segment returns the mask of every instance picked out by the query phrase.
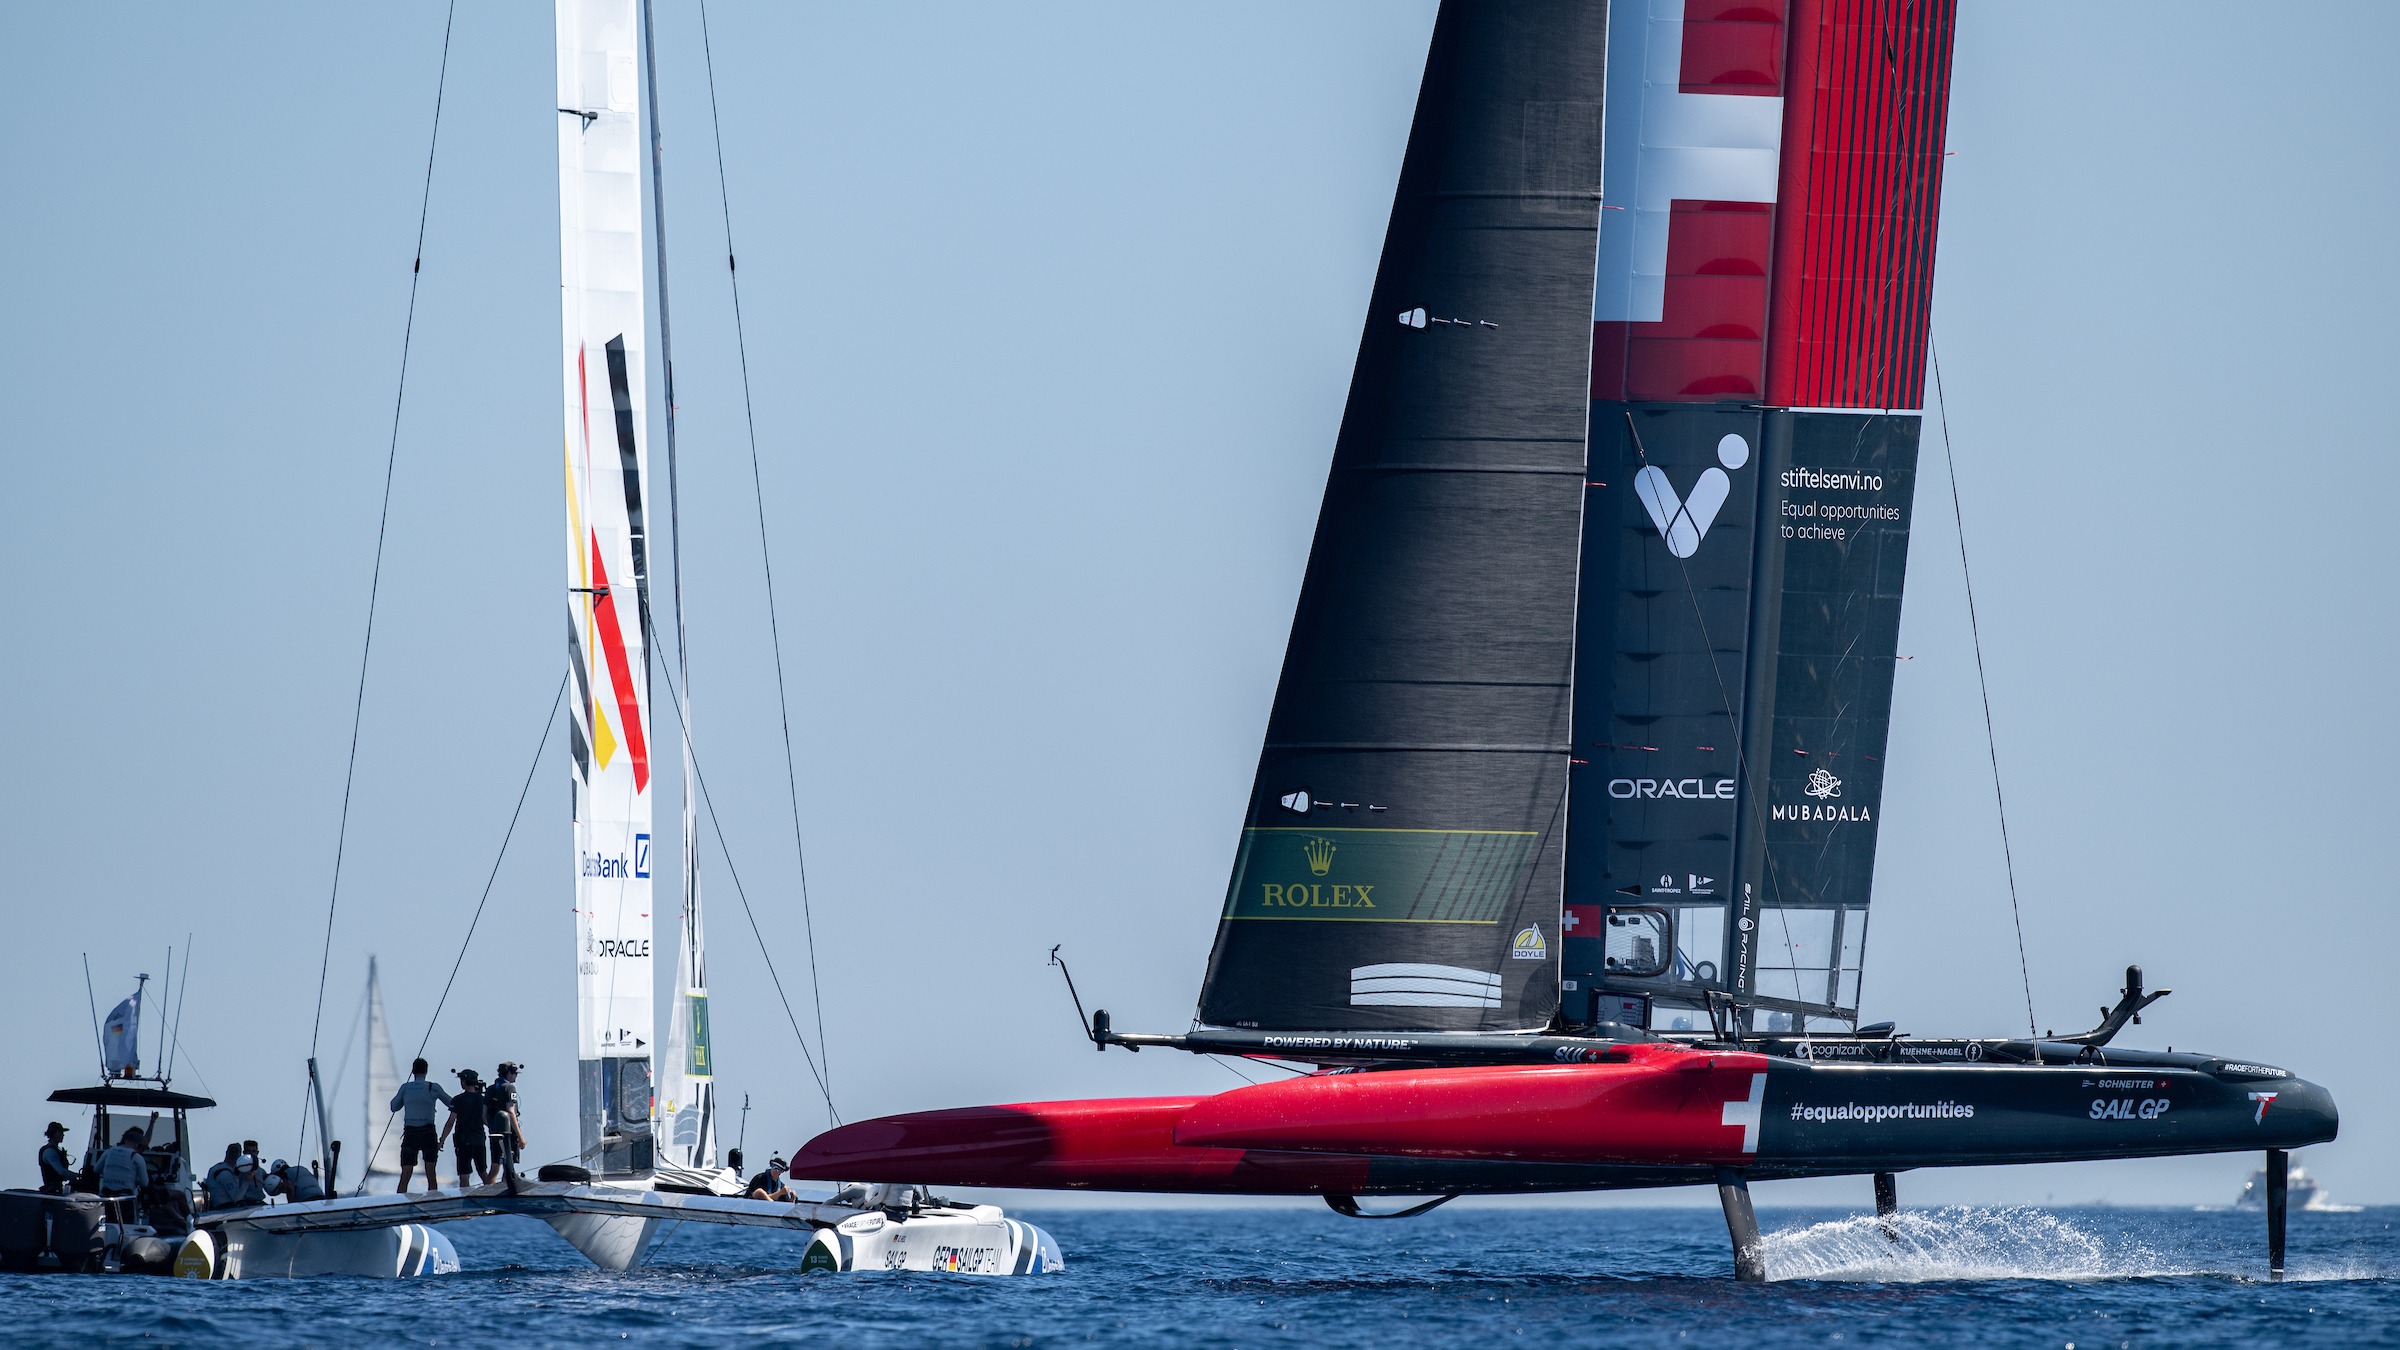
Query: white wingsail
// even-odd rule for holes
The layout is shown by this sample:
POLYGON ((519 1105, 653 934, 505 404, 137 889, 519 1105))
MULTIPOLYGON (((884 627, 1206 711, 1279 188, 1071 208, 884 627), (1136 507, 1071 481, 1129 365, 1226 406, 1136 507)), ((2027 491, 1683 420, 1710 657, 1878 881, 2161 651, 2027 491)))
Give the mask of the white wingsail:
POLYGON ((367 987, 364 1134, 369 1149, 364 1170, 365 1177, 394 1176, 400 1171, 400 1123, 390 1110, 390 1103, 400 1084, 381 992, 376 959, 370 955, 367 987))
POLYGON ((582 1164, 598 1176, 640 1176, 651 1170, 652 904, 651 700, 647 659, 648 571, 643 231, 640 198, 639 32, 634 0, 557 0, 557 88, 562 267, 562 334, 572 726, 582 1164))
POLYGON ((662 1157, 679 1168, 711 1173, 718 1168, 712 1051, 710 1046, 703 928, 695 868, 686 868, 688 896, 681 928, 677 987, 669 1018, 659 1080, 660 1113, 668 1129, 662 1157))

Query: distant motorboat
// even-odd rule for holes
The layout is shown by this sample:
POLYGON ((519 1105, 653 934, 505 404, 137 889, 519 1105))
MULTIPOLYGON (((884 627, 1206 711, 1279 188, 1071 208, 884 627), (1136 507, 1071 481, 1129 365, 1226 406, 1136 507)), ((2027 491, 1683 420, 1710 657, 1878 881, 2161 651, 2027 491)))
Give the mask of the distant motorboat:
MULTIPOLYGON (((2290 1167, 2288 1178, 2288 1203, 2291 1210, 2325 1213, 2356 1213, 2362 1206, 2338 1204, 2296 1161, 2290 1167)), ((2263 1211, 2268 1177, 2263 1169, 2252 1173, 2234 1204, 2235 1209, 2241 1211, 2263 1211)))

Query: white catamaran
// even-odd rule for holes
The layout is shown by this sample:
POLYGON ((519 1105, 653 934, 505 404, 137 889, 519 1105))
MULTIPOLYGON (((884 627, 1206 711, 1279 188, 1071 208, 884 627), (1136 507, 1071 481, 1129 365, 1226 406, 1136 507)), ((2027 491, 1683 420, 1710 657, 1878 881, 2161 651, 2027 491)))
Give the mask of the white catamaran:
MULTIPOLYGON (((839 1186, 830 1196, 789 1201, 743 1199, 739 1177, 718 1158, 688 702, 675 709, 683 773, 677 984, 661 1052, 653 998, 654 803, 652 531, 645 381, 649 357, 645 248, 656 247, 659 358, 667 380, 670 518, 674 451, 663 228, 646 239, 642 213, 644 105, 653 111, 648 176, 654 220, 663 221, 655 108, 655 73, 646 0, 556 0, 564 453, 580 1146, 575 1162, 544 1165, 512 1191, 502 1184, 416 1195, 363 1195, 206 1215, 177 1261, 177 1273, 219 1277, 329 1273, 409 1275, 457 1269, 457 1255, 431 1222, 511 1212, 542 1218, 602 1268, 623 1270, 641 1261, 670 1223, 703 1222, 812 1231, 803 1270, 897 1269, 1021 1275, 1063 1268, 1050 1235, 993 1207, 936 1200, 914 1185, 839 1186)), ((397 1168, 397 1132, 386 1128, 396 1078, 375 972, 369 966, 368 1172, 397 1168)), ((676 658, 682 661, 680 570, 675 569, 676 658)))

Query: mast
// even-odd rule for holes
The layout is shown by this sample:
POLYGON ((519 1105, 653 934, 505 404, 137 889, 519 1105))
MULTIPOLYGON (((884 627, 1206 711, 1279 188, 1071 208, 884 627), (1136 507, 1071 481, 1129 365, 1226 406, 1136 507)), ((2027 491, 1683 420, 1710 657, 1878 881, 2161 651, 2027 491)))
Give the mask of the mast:
POLYGON ((578 975, 578 1084, 583 1165, 599 1177, 639 1177, 652 1170, 652 800, 647 507, 644 254, 641 230, 639 24, 634 0, 556 0, 562 303, 563 441, 566 467, 569 660, 576 693, 570 739, 578 975))
POLYGON ((669 1011, 663 1066, 657 1073, 659 1113, 668 1123, 667 1156, 679 1166, 712 1170, 716 1167, 712 1063, 707 1027, 705 967, 696 839, 695 773, 691 739, 692 700, 683 601, 676 423, 669 298, 666 213, 663 192, 663 147, 655 56, 655 18, 650 0, 641 0, 645 86, 650 130, 649 180, 657 293, 658 340, 665 406, 672 605, 679 693, 681 922, 678 937, 676 990, 669 1011))

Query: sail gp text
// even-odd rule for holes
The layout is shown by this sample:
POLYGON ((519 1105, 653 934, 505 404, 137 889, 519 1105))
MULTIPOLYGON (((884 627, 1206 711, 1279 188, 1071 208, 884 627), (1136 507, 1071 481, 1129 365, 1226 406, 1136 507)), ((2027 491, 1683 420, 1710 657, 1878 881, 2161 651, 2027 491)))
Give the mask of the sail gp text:
POLYGON ((2093 1099, 2089 1109, 2089 1118, 2093 1120, 2112 1119, 2127 1120, 2131 1119, 2154 1120, 2165 1114, 2170 1108, 2169 1100, 2162 1097, 2141 1099, 2123 1098, 2093 1099))

